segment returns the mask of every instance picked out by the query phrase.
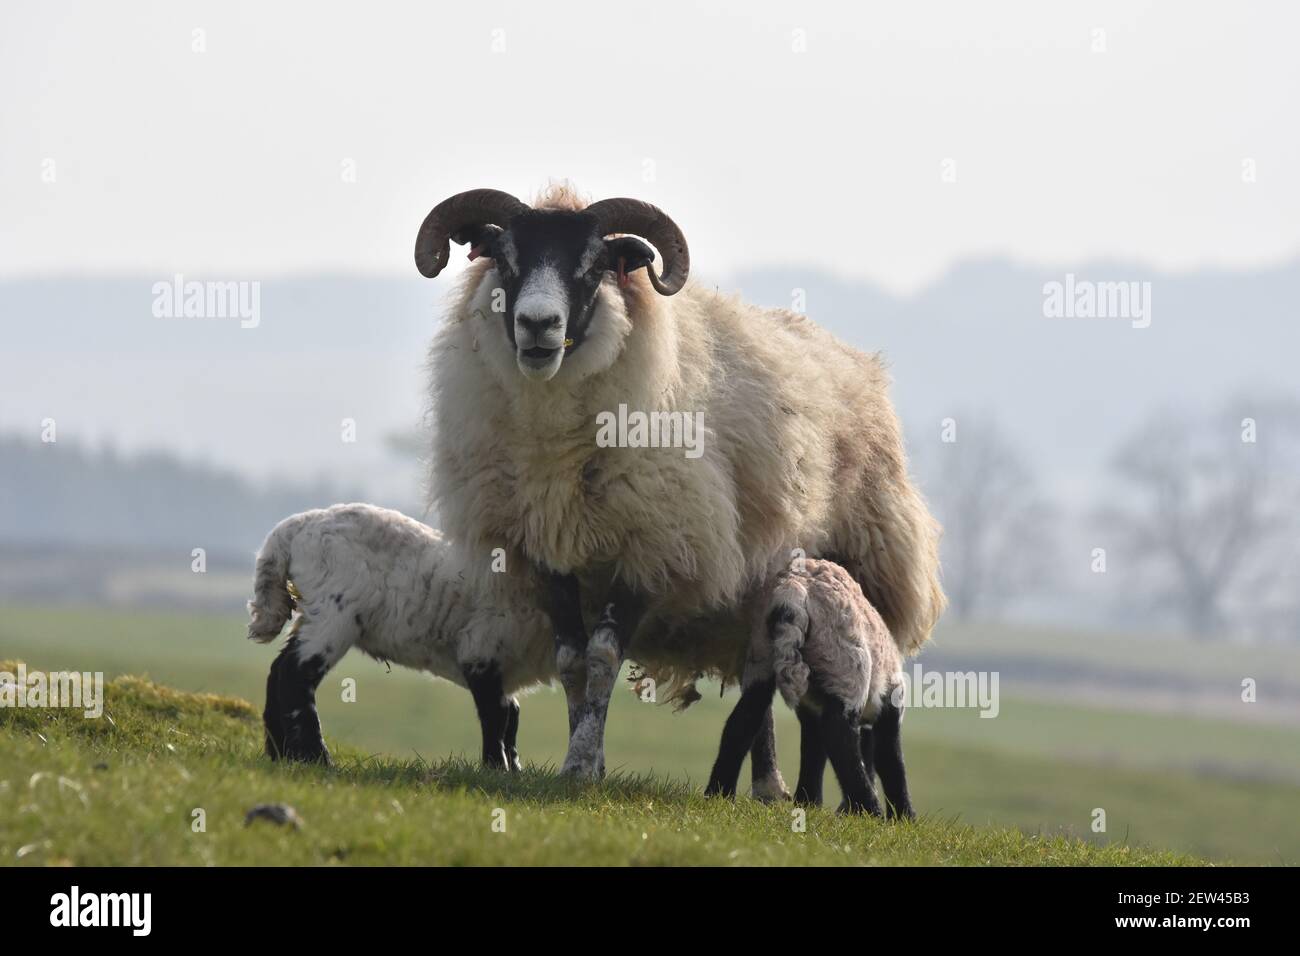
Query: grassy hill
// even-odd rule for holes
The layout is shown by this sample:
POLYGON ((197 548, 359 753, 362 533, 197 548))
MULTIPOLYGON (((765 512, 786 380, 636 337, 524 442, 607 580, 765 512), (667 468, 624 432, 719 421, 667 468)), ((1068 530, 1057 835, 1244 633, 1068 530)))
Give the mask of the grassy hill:
MULTIPOLYGON (((673 850, 681 861, 727 860, 691 849, 714 838, 750 862, 792 852, 789 814, 750 802, 718 806, 699 798, 733 694, 711 693, 680 716, 620 692, 612 703, 607 752, 616 781, 594 791, 574 791, 542 769, 517 779, 480 773, 462 759, 477 753, 478 731, 471 699, 459 688, 351 655, 326 679, 319 696, 325 733, 344 766, 337 772, 272 767, 260 757, 258 723, 228 716, 213 746, 181 761, 170 754, 193 754, 186 725, 165 736, 177 751, 144 740, 112 746, 98 720, 43 734, 60 745, 42 746, 22 717, 0 711, 0 782, 0 828, 0 859, 11 861, 16 848, 51 838, 23 818, 27 781, 34 772, 61 774, 89 787, 120 786, 126 819, 137 783, 145 783, 142 811, 121 836, 121 853, 149 853, 159 821, 157 802, 179 816, 176 842, 155 858, 189 860, 188 823, 193 805, 209 809, 209 834, 219 811, 236 820, 254 802, 288 800, 302 812, 314 834, 323 818, 354 810, 372 824, 379 813, 400 830, 415 801, 425 830, 444 806, 452 821, 480 820, 484 806, 505 808, 509 826, 536 826, 538 839, 560 839, 549 829, 599 814, 602 831, 662 833, 661 850, 679 819, 706 820, 673 850), (731 834, 752 825, 768 833, 761 848, 731 834), (341 700, 341 680, 356 680, 356 703, 341 700), (177 790, 154 798, 154 789, 175 778, 177 790), (102 760, 128 777, 89 769, 102 760), (223 802, 194 803, 207 787, 223 802), (179 767, 193 778, 184 788, 179 767)), ((1144 859, 1147 846, 1222 862, 1293 863, 1300 859, 1300 776, 1295 772, 1300 732, 1289 727, 1083 707, 1018 696, 1014 682, 1004 680, 999 716, 990 721, 969 710, 910 710, 904 735, 913 795, 927 835, 916 845, 865 822, 810 815, 808 832, 835 848, 844 833, 862 833, 857 852, 883 860, 978 861, 982 852, 1026 863, 1046 847, 1088 844, 1079 860, 1144 859), (1094 808, 1106 810, 1107 832, 1090 832, 1094 808)), ((243 697, 259 709, 272 650, 245 642, 240 617, 0 606, 0 657, 23 657, 34 667, 141 674, 174 688, 243 697)), ((526 762, 539 769, 557 765, 565 753, 566 717, 561 694, 544 690, 524 698, 519 747, 526 762)), ((784 772, 793 781, 798 761, 797 726, 787 710, 777 707, 778 739, 784 772)), ((408 852, 437 860, 460 836, 437 846, 424 836, 408 852)), ((641 860, 634 846, 622 843, 610 859, 641 860)), ((406 859, 396 843, 366 859, 406 859)), ((78 799, 43 780, 37 786, 64 802, 78 799)), ((483 860, 496 859, 493 844, 472 843, 483 860)), ((247 848, 215 860, 246 859, 247 848)), ((828 772, 828 801, 838 800, 828 772)))
POLYGON ((107 686, 106 711, 112 720, 86 721, 76 713, 9 709, 0 716, 0 860, 25 864, 122 865, 301 864, 966 864, 1173 865, 1199 862, 1190 857, 1117 845, 1100 848, 1072 838, 1031 836, 1010 828, 979 828, 929 816, 913 824, 888 824, 814 809, 798 833, 790 807, 710 800, 681 783, 621 773, 599 786, 572 784, 541 768, 518 775, 481 771, 466 762, 374 759, 346 747, 336 769, 275 767, 260 756, 260 723, 255 707, 237 698, 179 692, 130 676, 107 686), (300 827, 243 821, 247 809, 261 802, 289 802, 303 820, 300 827))

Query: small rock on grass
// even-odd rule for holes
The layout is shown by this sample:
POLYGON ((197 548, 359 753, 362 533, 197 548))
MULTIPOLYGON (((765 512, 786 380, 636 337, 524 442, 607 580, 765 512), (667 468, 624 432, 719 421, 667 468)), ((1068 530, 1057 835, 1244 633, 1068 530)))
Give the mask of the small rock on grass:
POLYGON ((266 820, 281 826, 292 826, 295 830, 303 826, 303 821, 294 808, 284 803, 276 803, 274 804, 259 804, 253 807, 246 813, 244 826, 248 826, 257 819, 266 820))

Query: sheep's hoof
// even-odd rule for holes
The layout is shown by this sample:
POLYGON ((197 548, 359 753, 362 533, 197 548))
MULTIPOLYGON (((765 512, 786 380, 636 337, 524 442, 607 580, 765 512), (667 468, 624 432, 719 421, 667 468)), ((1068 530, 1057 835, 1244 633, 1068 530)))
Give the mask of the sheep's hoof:
POLYGON ((792 794, 787 790, 783 779, 778 772, 761 779, 753 781, 751 789, 751 797, 761 803, 774 803, 792 801, 792 794))
POLYGON ((577 755, 570 753, 566 758, 561 770, 562 775, 582 780, 598 781, 603 778, 603 766, 597 761, 586 755, 577 755))

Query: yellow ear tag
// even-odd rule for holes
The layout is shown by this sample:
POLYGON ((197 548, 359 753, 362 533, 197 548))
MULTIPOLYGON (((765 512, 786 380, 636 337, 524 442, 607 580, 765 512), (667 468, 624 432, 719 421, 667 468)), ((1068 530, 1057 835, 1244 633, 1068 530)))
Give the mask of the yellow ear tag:
POLYGON ((569 348, 573 346, 574 342, 573 338, 566 338, 564 341, 564 347, 569 348))

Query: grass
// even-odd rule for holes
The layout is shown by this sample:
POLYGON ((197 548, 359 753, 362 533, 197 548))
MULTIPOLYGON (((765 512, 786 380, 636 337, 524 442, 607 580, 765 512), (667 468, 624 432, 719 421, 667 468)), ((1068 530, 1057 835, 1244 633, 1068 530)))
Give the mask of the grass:
POLYGON ((619 773, 599 786, 575 784, 542 767, 516 775, 482 771, 462 760, 376 759, 345 747, 335 768, 273 766, 260 755, 260 723, 255 707, 237 698, 178 692, 139 678, 114 679, 106 688, 106 720, 86 721, 75 712, 7 709, 0 713, 0 861, 32 865, 396 864, 791 865, 895 864, 1016 865, 1180 865, 1200 862, 1190 856, 1120 845, 1096 846, 1070 837, 1029 835, 1013 828, 974 827, 931 814, 911 824, 889 824, 812 809, 802 832, 795 831, 791 807, 705 799, 689 786, 646 775, 619 773), (304 821, 301 829, 243 820, 247 809, 260 802, 289 802, 304 821))
MULTIPOLYGON (((905 741, 914 802, 930 821, 951 821, 1050 837, 1078 837, 1093 845, 1155 846, 1218 861, 1292 863, 1300 859, 1300 823, 1292 809, 1300 803, 1300 732, 1294 728, 1093 709, 1016 697, 1011 681, 1003 681, 1000 714, 990 721, 969 710, 912 709, 907 715, 905 741), (1107 832, 1094 835, 1090 826, 1094 808, 1106 810, 1107 832)), ((523 781, 470 772, 463 759, 478 752, 477 723, 469 696, 458 688, 350 654, 321 687, 320 702, 325 733, 336 753, 349 755, 343 774, 320 777, 265 766, 254 756, 224 769, 216 780, 249 774, 247 792, 270 783, 291 787, 305 817, 313 787, 371 786, 364 767, 439 769, 439 794, 460 786, 492 793, 523 781), (339 689, 347 676, 356 680, 357 702, 344 704, 339 689)), ((24 658, 45 669, 101 670, 109 674, 141 673, 170 686, 242 697, 260 704, 272 650, 243 641, 243 621, 239 617, 64 609, 0 607, 0 655, 24 658)), ((719 700, 715 690, 680 716, 619 692, 611 711, 607 755, 620 781, 639 781, 652 792, 699 791, 716 751, 718 735, 735 695, 719 700)), ((544 690, 524 698, 520 742, 523 758, 542 768, 559 764, 565 748, 566 718, 561 694, 544 690)), ((41 769, 64 773, 50 749, 9 753, 10 740, 0 733, 0 768, 18 767, 28 775, 41 769)), ((789 712, 778 706, 778 739, 786 779, 796 776, 798 731, 789 712)), ((554 814, 591 806, 609 786, 590 795, 567 793, 545 805, 554 814)), ((771 812, 742 801, 726 813, 763 815, 771 812)), ((8 795, 0 792, 0 828, 9 825, 8 795)), ((839 798, 828 773, 828 802, 839 798)), ((788 839, 788 821, 778 820, 778 830, 788 839)), ((409 797, 392 793, 406 808, 409 797)))

